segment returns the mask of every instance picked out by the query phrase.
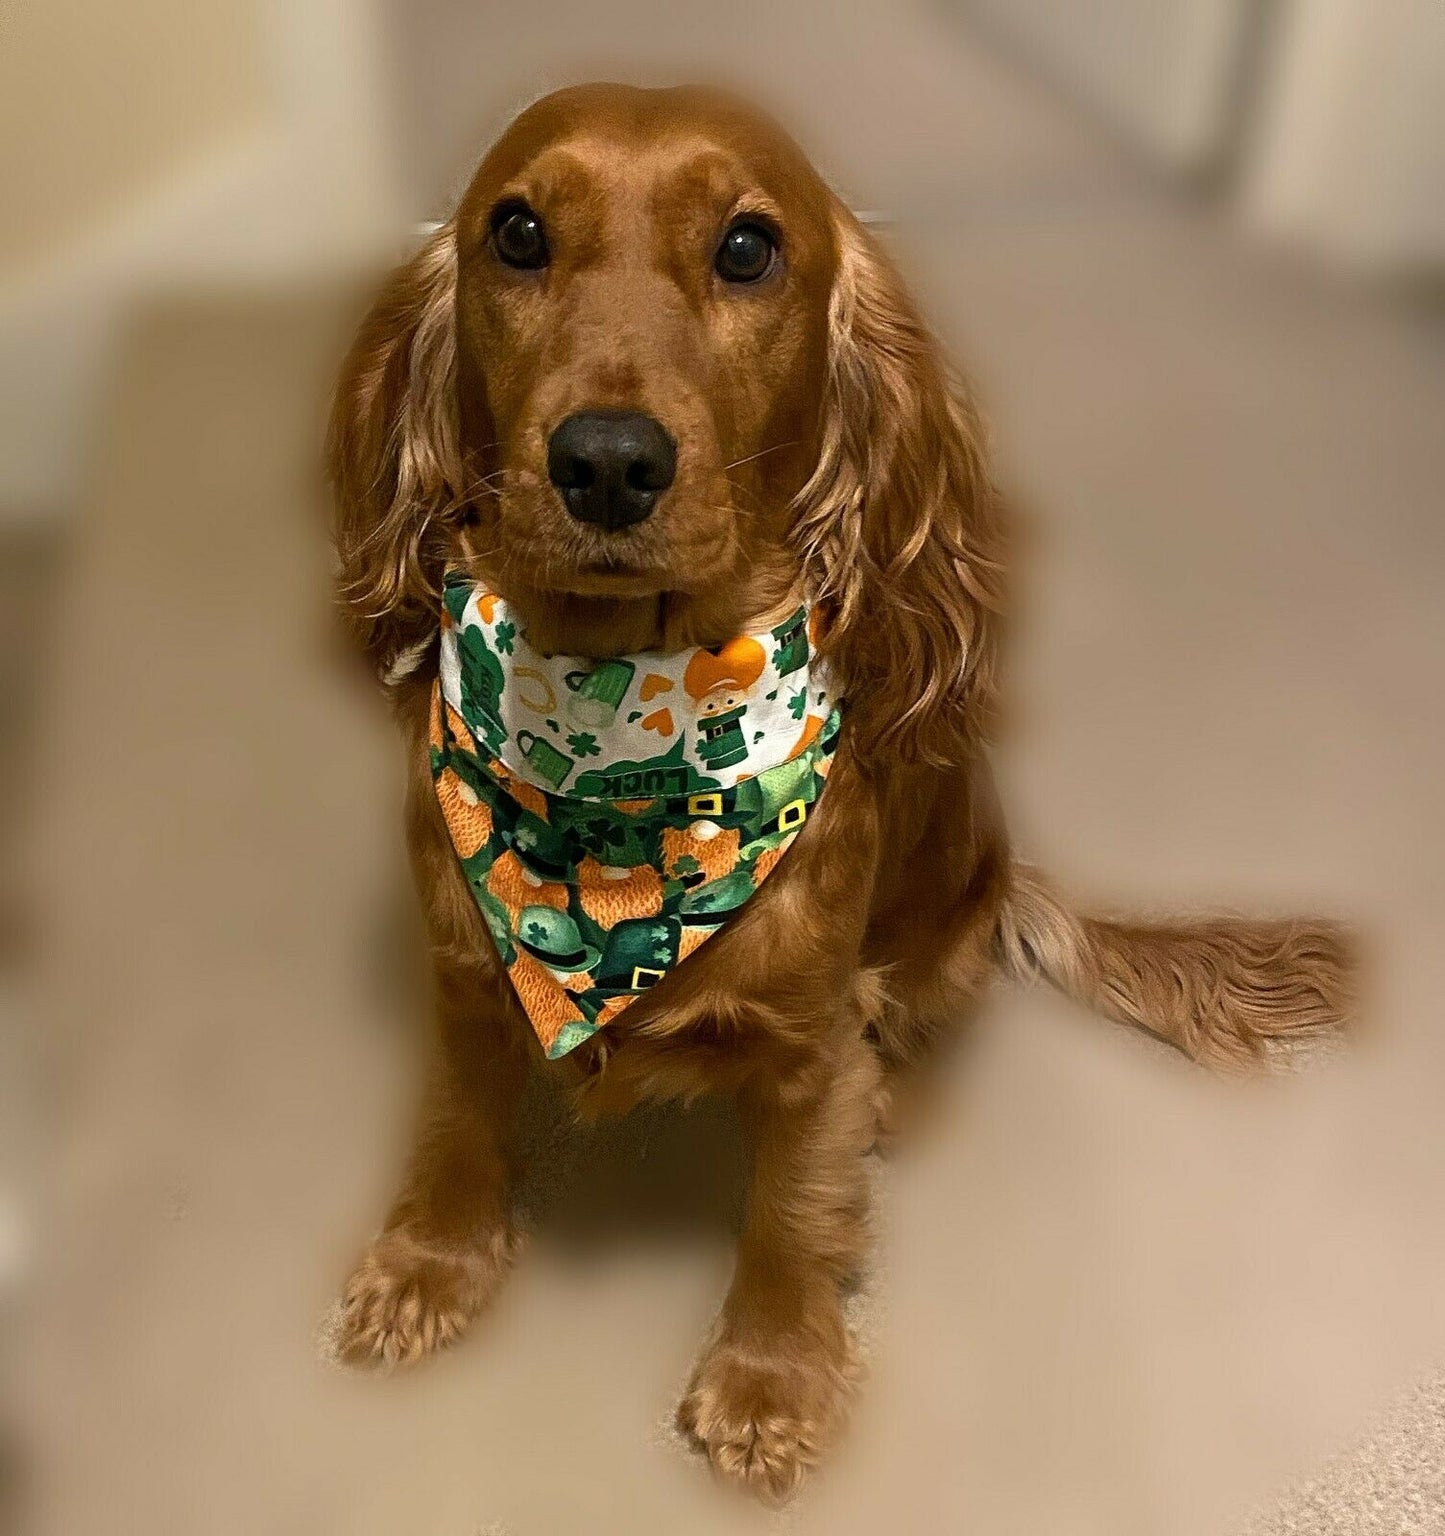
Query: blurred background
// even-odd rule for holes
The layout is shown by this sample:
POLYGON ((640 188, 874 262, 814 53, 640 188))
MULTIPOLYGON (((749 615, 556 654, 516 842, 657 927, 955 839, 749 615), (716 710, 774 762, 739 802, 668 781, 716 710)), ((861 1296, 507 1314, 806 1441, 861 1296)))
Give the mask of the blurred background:
POLYGON ((645 1116, 594 1139, 547 1133, 537 1243, 498 1316, 449 1358, 402 1382, 360 1382, 326 1366, 316 1322, 381 1210, 414 1099, 420 988, 399 845, 399 766, 383 718, 331 657, 318 448, 330 375, 377 274, 450 206, 484 147, 517 109, 548 88, 599 75, 650 83, 719 75, 775 107, 843 194, 879 226, 992 412, 1001 471, 1029 511, 1013 733, 1001 757, 1021 845, 1079 890, 1148 905, 1323 906, 1362 922, 1376 947, 1374 1041, 1350 1059, 1247 1092, 1202 1082, 1176 1060, 1040 997, 1000 997, 950 1084, 942 1123, 913 1160, 878 1173, 888 1241, 855 1315, 875 1373, 852 1444, 788 1520, 798 1531, 1445 1532, 1445 1124, 1439 1032, 1445 536, 1445 8, 1436 0, 783 0, 755 3, 408 0, 11 0, 0 12, 0 1025, 0 1520, 29 1531, 467 1533, 750 1529, 770 1519, 717 1502, 662 1426, 727 1274, 737 1156, 726 1116, 645 1116))

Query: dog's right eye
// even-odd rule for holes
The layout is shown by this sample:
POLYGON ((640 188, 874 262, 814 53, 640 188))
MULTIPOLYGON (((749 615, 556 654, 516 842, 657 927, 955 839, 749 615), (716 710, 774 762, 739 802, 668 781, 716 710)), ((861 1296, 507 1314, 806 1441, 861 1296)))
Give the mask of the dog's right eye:
POLYGON ((547 265, 549 254, 545 232, 540 217, 524 203, 502 204, 493 212, 491 223, 492 244, 500 260, 511 267, 534 271, 547 265))

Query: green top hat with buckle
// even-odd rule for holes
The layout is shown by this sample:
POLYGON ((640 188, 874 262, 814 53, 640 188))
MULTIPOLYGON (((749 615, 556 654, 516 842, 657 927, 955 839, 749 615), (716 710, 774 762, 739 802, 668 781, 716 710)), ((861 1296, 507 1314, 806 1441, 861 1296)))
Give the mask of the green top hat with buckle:
POLYGON ((806 627, 807 611, 800 607, 788 620, 772 629, 771 634, 778 644, 772 659, 780 675, 785 676, 806 665, 809 659, 810 651, 806 627))
POLYGON ((613 927, 608 934, 599 967, 594 974, 597 989, 609 991, 637 991, 656 984, 677 961, 681 935, 680 925, 674 917, 626 919, 613 927))
POLYGON ((484 753, 496 753, 508 734, 501 718, 501 700, 504 687, 502 666, 489 648, 480 630, 468 628, 461 631, 458 641, 462 713, 484 753))

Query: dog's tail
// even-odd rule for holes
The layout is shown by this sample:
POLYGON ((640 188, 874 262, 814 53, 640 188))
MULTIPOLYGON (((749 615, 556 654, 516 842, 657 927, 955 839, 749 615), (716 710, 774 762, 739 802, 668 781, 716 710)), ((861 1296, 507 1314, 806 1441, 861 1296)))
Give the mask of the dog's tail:
POLYGON ((1339 1032, 1350 1020, 1354 1007, 1355 955, 1349 934, 1340 925, 1321 919, 1273 920, 1215 917, 1147 924, 1083 916, 1071 911, 1032 868, 1016 864, 996 937, 1002 967, 1018 979, 1044 978, 1065 993, 1112 1018, 1153 1033, 1204 1064, 1234 1068, 1259 1059, 1271 1041, 1286 1045, 1339 1032))

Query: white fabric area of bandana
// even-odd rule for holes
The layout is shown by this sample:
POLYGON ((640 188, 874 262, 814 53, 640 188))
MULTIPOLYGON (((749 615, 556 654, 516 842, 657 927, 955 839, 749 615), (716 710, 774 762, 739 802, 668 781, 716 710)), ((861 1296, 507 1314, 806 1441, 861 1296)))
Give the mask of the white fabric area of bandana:
POLYGON ((808 610, 802 607, 772 628, 738 636, 720 646, 596 659, 542 654, 532 648, 520 619, 504 600, 457 576, 448 578, 440 667, 442 695, 477 733, 477 746, 526 781, 554 795, 615 800, 725 789, 799 755, 819 735, 834 706, 825 681, 811 657, 808 610))

